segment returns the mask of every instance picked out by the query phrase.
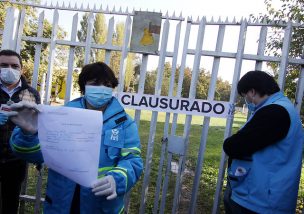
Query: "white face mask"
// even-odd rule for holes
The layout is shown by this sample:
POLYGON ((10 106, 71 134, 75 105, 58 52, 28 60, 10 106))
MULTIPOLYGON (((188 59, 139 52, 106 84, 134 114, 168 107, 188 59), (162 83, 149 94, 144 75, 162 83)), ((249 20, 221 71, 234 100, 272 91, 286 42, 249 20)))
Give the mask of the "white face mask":
POLYGON ((8 84, 13 84, 19 81, 21 76, 21 72, 18 70, 11 68, 1 68, 0 71, 0 79, 4 82, 8 84))

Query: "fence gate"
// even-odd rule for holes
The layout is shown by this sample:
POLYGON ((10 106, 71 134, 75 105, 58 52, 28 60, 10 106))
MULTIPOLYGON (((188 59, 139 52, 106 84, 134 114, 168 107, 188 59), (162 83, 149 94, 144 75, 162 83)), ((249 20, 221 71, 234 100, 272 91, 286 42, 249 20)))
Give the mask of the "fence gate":
MULTIPOLYGON (((159 50, 154 53, 146 52, 136 52, 141 59, 137 95, 143 95, 149 62, 154 58, 158 59, 154 96, 161 96, 165 61, 170 60, 172 68, 167 98, 181 99, 186 67, 192 67, 190 88, 188 100, 192 100, 196 98, 197 87, 196 87, 201 67, 210 66, 211 76, 207 96, 207 101, 214 101, 218 75, 220 71, 221 63, 228 59, 233 61, 231 68, 232 77, 230 98, 226 101, 232 104, 236 102, 237 96, 236 85, 241 75, 243 62, 248 61, 252 63, 251 70, 255 69, 262 70, 262 66, 267 62, 274 62, 279 63, 279 70, 278 83, 283 91, 285 85, 286 69, 289 64, 299 65, 301 68, 295 100, 295 105, 300 112, 304 87, 304 58, 289 58, 288 55, 292 32, 296 28, 303 27, 303 23, 278 23, 254 22, 249 19, 233 20, 208 20, 204 17, 193 21, 191 17, 185 18, 181 15, 162 14, 162 19, 159 50), (268 32, 275 28, 282 28, 283 42, 281 57, 265 55, 265 50, 268 32), (224 46, 230 43, 231 34, 235 35, 236 50, 232 51, 226 51, 224 46), (214 48, 205 49, 211 41, 206 36, 210 31, 214 32, 214 48), (257 40, 247 41, 245 36, 249 37, 252 29, 259 32, 257 40), (246 53, 246 44, 257 44, 255 53, 246 53)), ((94 49, 105 50, 105 62, 110 64, 111 54, 116 51, 120 53, 118 94, 123 92, 127 57, 130 52, 129 46, 133 19, 135 11, 119 10, 100 7, 90 7, 53 4, 40 5, 35 3, 18 1, 1 1, 13 4, 7 8, 4 29, 0 31, 2 38, 2 44, 1 49, 13 49, 18 52, 27 51, 22 44, 26 42, 35 44, 35 51, 32 86, 37 88, 39 75, 41 51, 43 45, 48 45, 49 49, 48 58, 47 73, 41 81, 44 103, 49 105, 51 96, 52 76, 56 59, 56 49, 59 45, 68 46, 67 75, 65 97, 65 103, 71 99, 72 83, 72 74, 75 69, 75 50, 79 47, 83 48, 85 53, 84 64, 92 61, 90 52, 94 49), (106 42, 102 44, 93 43, 94 16, 101 12, 108 17, 106 42), (24 26, 26 15, 25 6, 35 7, 39 13, 37 36, 26 36, 24 32, 24 26), (57 38, 60 16, 63 11, 73 14, 71 35, 69 40, 57 38), (114 24, 117 17, 124 20, 124 37, 122 46, 113 45, 112 40, 115 36, 115 28, 114 24), (76 40, 79 18, 79 13, 88 13, 86 41, 76 40), (50 38, 43 38, 44 21, 46 17, 45 11, 52 13, 52 33, 50 38)), ((203 213, 207 211, 197 209, 198 194, 200 190, 205 154, 211 119, 210 116, 202 114, 202 124, 199 133, 191 133, 193 115, 187 114, 181 125, 177 120, 182 120, 182 116, 177 113, 166 112, 162 134, 157 131, 159 111, 152 111, 147 140, 141 142, 146 148, 144 173, 141 178, 141 194, 135 195, 137 201, 140 201, 139 213, 165 213, 168 206, 172 213, 197 212, 203 213), (200 142, 190 142, 199 145, 193 173, 190 177, 191 182, 189 199, 186 211, 181 209, 181 196, 187 164, 191 134, 200 136, 200 142), (173 188, 169 189, 168 185, 172 185, 172 172, 173 165, 176 167, 173 188), (160 147, 157 162, 153 158, 156 145, 160 147), (151 185, 151 178, 153 172, 153 177, 155 185, 151 185), (149 197, 149 190, 153 190, 154 195, 149 197), (171 196, 170 205, 168 200, 171 196)), ((214 166, 218 171, 213 203, 212 213, 219 213, 223 183, 225 175, 225 167, 226 157, 223 151, 220 156, 219 165, 214 166)), ((39 213, 41 196, 41 175, 37 184, 36 196, 21 195, 21 200, 35 201, 35 213, 39 213)), ((232 116, 225 119, 226 123, 221 142, 232 133, 232 126, 235 118, 232 116)), ((141 121, 142 109, 136 109, 134 119, 139 126, 141 121)), ((130 200, 129 194, 125 201, 127 206, 130 200)), ((142 129, 148 129, 148 127, 138 127, 142 129)))

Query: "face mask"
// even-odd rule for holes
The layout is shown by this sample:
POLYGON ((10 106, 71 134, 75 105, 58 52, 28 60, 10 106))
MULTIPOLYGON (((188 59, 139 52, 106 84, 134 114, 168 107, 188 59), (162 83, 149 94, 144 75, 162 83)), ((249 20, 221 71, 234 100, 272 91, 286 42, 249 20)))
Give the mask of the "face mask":
POLYGON ((8 84, 12 84, 17 82, 19 81, 21 76, 21 72, 18 70, 11 68, 1 68, 0 71, 0 77, 2 81, 8 84))
POLYGON ((108 102, 109 102, 112 97, 112 93, 113 89, 105 86, 97 86, 85 85, 85 98, 87 102, 91 105, 96 108, 99 108, 108 102))
POLYGON ((255 111, 256 107, 256 105, 251 102, 250 101, 249 103, 245 97, 245 102, 247 106, 248 110, 252 112, 255 111))

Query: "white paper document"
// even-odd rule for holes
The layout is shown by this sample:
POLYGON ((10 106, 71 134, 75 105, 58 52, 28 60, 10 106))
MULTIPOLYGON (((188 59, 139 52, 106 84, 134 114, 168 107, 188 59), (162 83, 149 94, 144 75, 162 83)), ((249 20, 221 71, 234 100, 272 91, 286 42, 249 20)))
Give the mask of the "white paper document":
POLYGON ((86 187, 91 187, 92 183, 98 178, 98 169, 103 119, 102 118, 102 112, 77 108, 65 107, 58 107, 43 105, 38 105, 41 111, 38 115, 38 135, 45 164, 53 170, 65 176, 79 184, 86 187))

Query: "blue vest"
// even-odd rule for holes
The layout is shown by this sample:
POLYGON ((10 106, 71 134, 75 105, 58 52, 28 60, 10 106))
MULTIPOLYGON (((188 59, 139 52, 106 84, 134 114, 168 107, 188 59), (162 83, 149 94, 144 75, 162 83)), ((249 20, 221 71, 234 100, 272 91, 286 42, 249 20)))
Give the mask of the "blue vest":
MULTIPOLYGON (((284 96, 281 92, 277 92, 269 97, 265 103, 261 107, 256 110, 256 112, 268 105, 275 104, 282 106, 288 111, 291 122, 287 136, 282 140, 261 150, 256 152, 247 160, 242 160, 234 159, 228 171, 232 192, 231 198, 240 205, 258 213, 266 214, 271 213, 279 214, 294 213, 296 207, 299 183, 301 172, 303 137, 303 131, 301 121, 299 115, 290 100, 284 96)), ((253 114, 251 118, 255 116, 253 114)))

